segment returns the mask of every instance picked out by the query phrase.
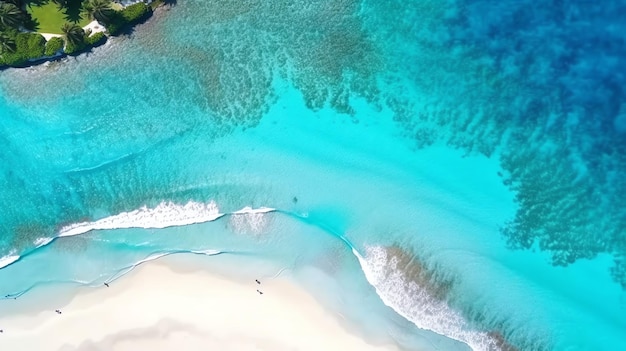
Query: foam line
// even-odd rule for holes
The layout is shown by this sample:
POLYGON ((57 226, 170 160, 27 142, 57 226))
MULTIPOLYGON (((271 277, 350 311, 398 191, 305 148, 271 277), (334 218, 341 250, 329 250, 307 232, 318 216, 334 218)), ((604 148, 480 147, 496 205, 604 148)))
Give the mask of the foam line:
MULTIPOLYGON (((92 222, 83 222, 75 223, 62 227, 56 237, 43 237, 33 241, 36 250, 53 242, 56 238, 79 235, 95 230, 138 228, 155 228, 159 229, 176 226, 182 226, 213 221, 227 215, 260 215, 271 212, 278 211, 274 208, 266 207, 253 208, 248 206, 231 213, 220 213, 217 204, 213 201, 205 203, 190 201, 183 205, 163 201, 154 208, 142 207, 138 209, 103 218, 92 222)), ((0 259, 0 269, 5 267, 19 260, 21 256, 11 253, 0 259)), ((217 252, 194 252, 200 254, 220 254, 217 252)), ((33 253, 33 249, 25 254, 33 253)))
POLYGON ((0 269, 1 269, 8 266, 17 261, 21 258, 19 257, 21 256, 17 255, 10 254, 1 258, 0 259, 0 269))
POLYGON ((263 207, 257 208, 255 209, 251 207, 247 206, 239 210, 231 213, 234 214, 252 214, 267 213, 276 211, 276 209, 275 208, 263 207))
POLYGON ((34 241, 34 244, 36 245, 36 249, 37 248, 44 246, 48 244, 54 240, 54 238, 44 237, 40 238, 38 238, 38 239, 34 241))
POLYGON ((218 255, 223 253, 224 252, 217 250, 210 249, 206 250, 196 251, 194 250, 190 251, 191 253, 196 254, 200 254, 210 256, 218 255))
POLYGON ((176 253, 174 252, 162 252, 158 253, 154 253, 147 257, 143 259, 138 261, 131 265, 123 268, 118 271, 115 275, 108 280, 109 282, 116 280, 125 275, 129 273, 141 264, 155 260, 176 253))
MULTIPOLYGON (((94 230, 136 228, 162 228, 208 222, 213 221, 225 215, 224 213, 220 213, 217 204, 212 201, 208 203, 202 203, 191 201, 184 205, 180 205, 170 202, 162 202, 154 208, 148 208, 144 206, 136 210, 128 212, 124 212, 92 222, 84 222, 76 223, 63 227, 59 232, 59 237, 78 235, 94 230)), ((247 206, 240 210, 230 213, 231 215, 254 214, 262 214, 276 211, 276 209, 267 207, 254 208, 247 206)))
POLYGON ((374 287, 384 304, 388 306, 406 319, 412 322, 419 328, 428 330, 465 343, 475 351, 498 351, 502 349, 499 342, 491 335, 486 332, 474 329, 469 324, 467 320, 457 311, 448 306, 445 302, 438 299, 425 289, 414 282, 407 280, 393 258, 389 258, 384 247, 367 247, 365 256, 360 255, 356 250, 352 250, 360 264, 367 280, 374 287))
MULTIPOLYGON (((212 249, 208 249, 206 250, 179 250, 159 252, 152 253, 147 257, 127 266, 125 266, 117 270, 112 276, 104 281, 109 283, 118 279, 129 273, 141 264, 159 259, 166 256, 177 254, 191 253, 191 254, 212 256, 227 253, 229 252, 212 249)), ((13 299, 18 298, 37 287, 53 284, 68 283, 72 283, 84 286, 99 287, 102 283, 98 281, 91 282, 78 280, 71 280, 69 281, 43 281, 37 282, 25 289, 21 291, 7 294, 2 297, 0 295, 0 300, 13 299)), ((21 258, 20 256, 6 256, 0 260, 0 264, 6 259, 9 265, 21 258), (8 259, 15 257, 17 258, 9 263, 8 259)), ((0 265, 1 268, 6 267, 0 265)))
POLYGON ((184 205, 180 205, 169 202, 162 202, 154 208, 148 208, 145 206, 133 211, 125 212, 98 220, 94 222, 82 222, 69 225, 62 228, 59 233, 59 237, 71 236, 76 235, 83 234, 92 230, 114 229, 137 228, 163 228, 175 226, 181 226, 198 223, 209 222, 217 219, 223 216, 220 212, 215 202, 203 203, 191 201, 184 205))
POLYGON ((143 259, 138 261, 131 265, 118 270, 116 274, 107 280, 108 282, 116 280, 129 273, 140 265, 144 263, 156 260, 166 256, 177 254, 185 253, 198 254, 202 255, 213 256, 218 255, 224 253, 223 251, 212 249, 205 250, 191 250, 193 251, 179 250, 153 253, 147 257, 143 259))

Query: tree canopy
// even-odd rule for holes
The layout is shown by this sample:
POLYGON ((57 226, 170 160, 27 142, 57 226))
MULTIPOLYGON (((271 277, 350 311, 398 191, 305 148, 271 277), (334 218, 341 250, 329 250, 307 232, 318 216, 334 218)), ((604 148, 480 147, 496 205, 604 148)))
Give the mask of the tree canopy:
POLYGON ((78 25, 74 23, 65 23, 61 28, 61 29, 68 44, 70 44, 74 46, 78 46, 83 43, 85 34, 83 29, 78 25))
POLYGON ((14 4, 4 2, 0 2, 0 25, 5 26, 3 27, 17 28, 23 23, 24 19, 24 14, 21 9, 14 4))
POLYGON ((113 13, 111 6, 111 2, 108 0, 88 0, 83 3, 83 11, 87 14, 89 18, 97 21, 101 23, 105 23, 109 21, 113 13))

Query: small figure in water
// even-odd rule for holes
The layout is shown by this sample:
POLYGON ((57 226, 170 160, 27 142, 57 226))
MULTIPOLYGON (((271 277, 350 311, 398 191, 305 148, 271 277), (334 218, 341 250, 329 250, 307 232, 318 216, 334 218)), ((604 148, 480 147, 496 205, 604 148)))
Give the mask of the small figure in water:
POLYGON ((261 291, 257 289, 256 291, 261 295, 264 293, 262 292, 261 291))
POLYGON ((292 200, 295 204, 296 203, 298 202, 298 198, 294 196, 292 200))
POLYGON ((255 280, 257 284, 261 284, 261 282, 257 279, 255 279, 255 280))
POLYGON ((61 311, 57 309, 57 310, 54 311, 58 314, 62 314, 62 312, 61 311))
POLYGON ((109 284, 105 282, 104 284, 108 289, 109 285, 109 284))

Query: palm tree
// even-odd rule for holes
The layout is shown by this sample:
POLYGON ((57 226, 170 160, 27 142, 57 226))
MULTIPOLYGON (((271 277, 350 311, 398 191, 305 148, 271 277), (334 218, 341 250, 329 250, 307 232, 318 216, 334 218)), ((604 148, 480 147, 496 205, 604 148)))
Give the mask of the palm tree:
POLYGON ((2 0, 3 2, 8 3, 14 4, 16 7, 21 8, 24 4, 22 0, 2 0))
POLYGON ((111 2, 110 0, 87 0, 83 5, 83 11, 88 15, 90 19, 95 20, 101 23, 105 23, 109 21, 112 13, 111 2))
POLYGON ((23 23, 24 15, 20 9, 16 5, 2 2, 0 5, 0 24, 7 27, 17 28, 23 23))
POLYGON ((7 52, 15 52, 16 48, 16 45, 14 39, 4 33, 0 33, 0 54, 3 54, 7 52))
POLYGON ((61 28, 62 33, 63 33, 68 44, 70 44, 75 47, 79 46, 83 43, 85 34, 83 29, 78 25, 74 23, 65 23, 61 28))
POLYGON ((67 7, 68 5, 68 0, 51 0, 59 7, 59 11, 60 10, 67 7))

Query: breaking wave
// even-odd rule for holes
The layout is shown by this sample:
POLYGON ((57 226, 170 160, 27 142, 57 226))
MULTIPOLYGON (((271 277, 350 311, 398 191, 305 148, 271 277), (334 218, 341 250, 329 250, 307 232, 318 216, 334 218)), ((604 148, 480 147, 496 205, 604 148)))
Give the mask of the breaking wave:
POLYGON ((237 211, 230 213, 220 213, 217 204, 213 201, 205 203, 190 201, 184 205, 176 204, 172 202, 162 202, 154 208, 149 208, 145 206, 129 212, 123 212, 119 214, 103 218, 93 222, 82 222, 68 225, 63 227, 59 232, 59 237, 72 236, 86 233, 93 230, 138 228, 163 228, 208 222, 218 219, 225 215, 246 215, 253 216, 275 211, 275 209, 267 207, 254 208, 247 206, 237 211))
POLYGON ((212 221, 224 215, 220 213, 215 202, 203 203, 191 201, 182 206, 171 202, 162 202, 154 208, 148 208, 144 206, 139 209, 104 218, 93 222, 82 222, 69 225, 62 228, 59 233, 59 237, 78 235, 83 234, 92 230, 112 229, 135 228, 164 228, 174 226, 179 226, 212 221))
MULTIPOLYGON (((352 251, 358 259, 366 278, 374 288, 384 303, 405 318, 413 323, 419 328, 429 330, 462 342, 468 345, 475 351, 512 351, 520 349, 510 343, 500 330, 484 330, 474 325, 460 312, 451 307, 446 299, 446 295, 452 287, 452 282, 440 277, 436 277, 414 257, 395 247, 370 246, 365 248, 365 254, 361 255, 356 250, 352 251)), ((542 349, 536 345, 525 345, 524 349, 542 349)))
MULTIPOLYGON (((269 207, 254 208, 246 206, 239 210, 228 213, 221 213, 216 203, 212 201, 205 203, 190 201, 183 205, 164 201, 153 208, 144 207, 128 212, 124 212, 94 221, 88 221, 70 224, 62 227, 54 237, 42 237, 33 241, 35 248, 18 255, 14 252, 0 258, 0 269, 8 266, 19 260, 22 256, 31 254, 36 250, 53 242, 56 238, 74 236, 84 234, 94 230, 109 230, 134 228, 157 229, 209 222, 216 220, 224 216, 232 216, 231 223, 241 232, 251 230, 253 234, 258 234, 265 223, 264 214, 277 210, 269 207)), ((198 254, 203 252, 193 252, 198 254)))
POLYGON ((0 269, 1 269, 8 266, 12 264, 20 259, 20 257, 19 255, 15 255, 11 254, 0 258, 0 269))

